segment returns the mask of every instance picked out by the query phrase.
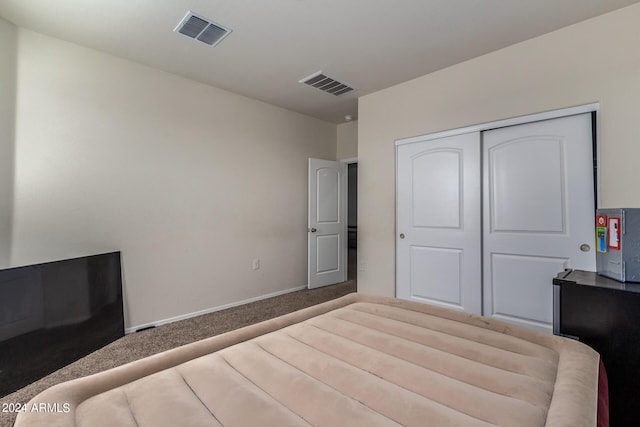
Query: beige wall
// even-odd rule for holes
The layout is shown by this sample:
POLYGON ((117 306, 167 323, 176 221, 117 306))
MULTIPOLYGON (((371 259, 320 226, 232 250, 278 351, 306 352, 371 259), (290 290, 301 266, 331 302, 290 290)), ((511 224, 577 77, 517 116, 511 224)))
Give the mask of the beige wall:
POLYGON ((18 80, 17 89, 15 210, 11 264, 16 265, 114 250, 122 250, 126 325, 131 327, 295 288, 306 284, 307 157, 336 158, 336 125, 318 120, 20 28, 18 35, 18 80), (262 268, 252 271, 253 258, 260 258, 262 268))
POLYGON ((13 198, 13 177, 14 143, 15 103, 16 68, 16 48, 17 30, 14 25, 0 18, 0 268, 8 266, 10 261, 11 237, 11 226, 13 198))
POLYGON ((366 215, 359 215, 359 263, 365 263, 365 271, 359 271, 358 290, 376 294, 393 295, 395 291, 395 157, 394 140, 528 114, 596 102, 600 103, 599 137, 601 174, 600 203, 602 207, 640 207, 640 193, 633 184, 638 180, 638 160, 640 156, 640 56, 637 51, 640 40, 640 3, 495 52, 364 97, 359 99, 359 207, 366 215))
POLYGON ((358 153, 358 126, 357 121, 348 122, 337 125, 337 140, 336 159, 339 160, 351 159, 357 157, 358 153))

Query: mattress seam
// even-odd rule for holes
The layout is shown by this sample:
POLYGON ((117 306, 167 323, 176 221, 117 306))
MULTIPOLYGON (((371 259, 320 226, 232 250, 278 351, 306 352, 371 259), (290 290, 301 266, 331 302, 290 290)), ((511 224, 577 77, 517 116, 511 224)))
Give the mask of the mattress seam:
MULTIPOLYGON (((403 336, 393 335, 387 332, 369 326, 336 316, 329 316, 336 320, 341 321, 387 335, 387 336, 400 339, 438 351, 448 353, 448 352, 426 344, 403 336)), ((492 365, 472 359, 463 355, 453 353, 449 353, 469 361, 492 367, 499 370, 517 375, 527 376, 534 379, 535 377, 503 368, 499 366, 492 365)), ((520 356, 530 358, 537 360, 545 360, 536 356, 525 355, 498 348, 499 350, 520 356)), ((453 336, 459 339, 468 341, 477 345, 494 348, 487 344, 471 340, 467 340, 463 337, 453 336)), ((450 336, 450 334, 427 328, 423 329, 445 336, 450 336)), ((319 329, 329 332, 332 332, 315 324, 311 323, 311 324, 319 329)), ((422 326, 400 321, 399 322, 419 327, 422 326)), ((557 363, 555 370, 557 376, 557 363)), ((337 336, 343 336, 337 334, 333 334, 337 336)), ((385 319, 396 320, 388 318, 385 319)))
MULTIPOLYGON (((312 425, 310 421, 306 419, 300 414, 294 411, 286 405, 284 404, 250 378, 243 373, 230 362, 225 356, 220 353, 218 353, 221 360, 225 363, 233 370, 252 384, 275 402, 277 402, 280 406, 304 421, 306 423, 311 426, 312 425)), ((249 342, 247 341, 245 344, 249 342)))
POLYGON ((174 368, 176 372, 181 378, 185 384, 189 389, 192 393, 216 421, 222 426, 224 426, 224 425, 209 408, 202 400, 200 397, 191 386, 183 374, 180 370, 179 366, 177 366, 174 368))
MULTIPOLYGON (((300 373, 306 376, 314 381, 323 385, 333 390, 337 393, 346 398, 357 402, 364 407, 370 410, 376 414, 397 424, 402 425, 400 422, 385 415, 373 409, 360 400, 346 394, 332 386, 324 382, 308 373, 293 365, 289 362, 274 354, 266 349, 255 340, 252 344, 258 347, 267 354, 277 359, 291 367, 300 373)), ((328 356, 341 361, 350 366, 354 366, 349 363, 316 349, 318 351, 328 356)), ((396 386, 414 394, 419 395, 398 385, 396 386)), ((306 345, 306 343, 301 342, 294 337, 290 336, 293 340, 299 341, 301 344, 306 345)), ((369 373, 385 381, 384 379, 370 372, 369 373)), ((281 331, 279 331, 288 336, 289 335, 281 331)), ((310 348, 315 349, 314 347, 309 346, 310 348)))
MULTIPOLYGON (((282 331, 283 334, 292 339, 309 348, 345 364, 357 370, 362 371, 398 388, 417 396, 422 399, 428 400, 434 404, 439 406, 461 414, 487 424, 497 425, 489 421, 478 417, 434 399, 423 395, 415 391, 408 389, 402 385, 388 379, 384 378, 373 372, 352 364, 347 361, 327 353, 320 349, 302 341, 296 337, 282 331)), ((308 376, 319 382, 332 388, 342 395, 357 401, 366 407, 386 418, 400 424, 400 421, 390 418, 367 405, 363 402, 351 396, 347 395, 308 373, 292 365, 285 360, 265 349, 258 344, 261 349, 308 376)), ((389 355, 391 358, 396 356, 389 355)), ((422 366, 414 365, 420 368, 422 366)), ((407 361, 407 363, 412 363, 407 361)))
POLYGON ((120 390, 124 396, 126 400, 129 411, 134 422, 137 427, 141 427, 137 420, 135 414, 134 410, 132 408, 131 402, 128 395, 126 391, 123 387, 119 387, 120 390))
MULTIPOLYGON (((548 410, 549 406, 546 407, 540 406, 526 400, 500 393, 457 379, 450 376, 442 373, 414 363, 410 361, 393 355, 383 351, 355 341, 352 341, 347 337, 337 334, 332 331, 325 329, 313 324, 309 324, 309 325, 327 333, 329 333, 337 337, 344 339, 373 351, 376 351, 383 354, 403 361, 416 367, 433 373, 447 378, 453 381, 473 387, 480 390, 510 399, 525 403, 531 406, 548 410)), ((457 409, 436 401, 433 401, 447 407, 465 414, 475 418, 474 416, 466 413, 457 409)), ((348 362, 333 356, 329 355, 329 356, 355 367, 357 368, 359 367, 353 365, 348 362)), ((411 391, 395 383, 393 383, 406 390, 411 391)), ((379 376, 369 371, 366 371, 374 375, 379 376)), ((290 337, 299 341, 296 337, 290 337)), ((552 387, 552 391, 555 390, 555 386, 552 387)), ((557 374, 557 368, 556 370, 556 376, 557 374)), ((510 370, 505 372, 511 372, 510 370)), ((311 346, 310 346, 312 348, 316 348, 311 346)), ((323 351, 318 349, 318 351, 323 351)), ((549 402, 552 400, 550 398, 549 402)), ((386 379, 382 378, 386 381, 386 379)), ((481 420, 485 422, 485 420, 481 420)), ((304 342, 301 343, 305 344, 304 342)))
MULTIPOLYGON (((379 317, 418 327, 445 334, 445 332, 441 332, 434 329, 424 327, 424 326, 388 316, 383 313, 376 313, 374 314, 368 311, 359 309, 351 304, 348 306, 342 307, 343 310, 350 310, 369 315, 379 317)), ((428 316, 439 319, 442 319, 459 324, 476 328, 480 330, 489 331, 498 334, 505 334, 501 332, 453 319, 441 317, 428 313, 408 309, 400 307, 392 307, 392 308, 428 316)), ((506 334, 511 338, 526 342, 551 351, 557 354, 557 350, 527 340, 515 335, 506 334)), ((538 356, 514 351, 508 349, 500 348, 502 350, 511 353, 526 357, 540 358, 538 356)), ((457 335, 446 332, 447 335, 454 336, 458 338, 485 345, 487 344, 457 335)), ((325 314, 334 314, 336 313, 341 309, 337 309, 325 314)), ((375 303, 370 303, 362 302, 362 304, 377 304, 375 303)))

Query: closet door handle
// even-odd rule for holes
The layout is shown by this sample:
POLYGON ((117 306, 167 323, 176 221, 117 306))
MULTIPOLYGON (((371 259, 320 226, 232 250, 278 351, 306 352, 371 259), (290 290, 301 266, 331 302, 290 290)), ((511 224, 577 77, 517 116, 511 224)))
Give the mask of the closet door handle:
POLYGON ((400 236, 399 234, 400 239, 404 239, 405 237, 404 233, 400 233, 400 236))

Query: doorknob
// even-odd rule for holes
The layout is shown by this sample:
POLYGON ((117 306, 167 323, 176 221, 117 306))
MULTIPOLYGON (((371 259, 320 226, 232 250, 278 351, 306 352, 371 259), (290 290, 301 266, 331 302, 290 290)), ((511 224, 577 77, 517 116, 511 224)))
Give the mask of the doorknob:
POLYGON ((583 252, 589 252, 591 248, 590 249, 590 245, 589 245, 585 243, 585 244, 580 245, 580 250, 583 252))
POLYGON ((405 237, 404 233, 400 233, 400 236, 399 234, 400 239, 404 239, 405 237))
POLYGON ((314 233, 318 230, 315 228, 310 228, 310 230, 309 231, 313 233, 314 233))

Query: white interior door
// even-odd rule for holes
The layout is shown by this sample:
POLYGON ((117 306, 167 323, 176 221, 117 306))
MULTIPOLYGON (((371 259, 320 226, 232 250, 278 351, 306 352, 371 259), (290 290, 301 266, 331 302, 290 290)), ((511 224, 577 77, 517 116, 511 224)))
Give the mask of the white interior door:
POLYGON ((483 223, 484 315, 490 316, 550 332, 552 328, 552 279, 565 268, 571 268, 595 271, 594 226, 594 205, 592 157, 592 130, 590 113, 492 130, 483 133, 483 223))
POLYGON ((397 268, 396 289, 397 297, 435 304, 481 314, 481 260, 480 177, 480 134, 476 132, 397 146, 397 268))
POLYGON ((309 187, 308 200, 308 287, 313 288, 342 282, 346 280, 347 266, 347 167, 346 163, 315 159, 309 159, 308 180, 309 187))

